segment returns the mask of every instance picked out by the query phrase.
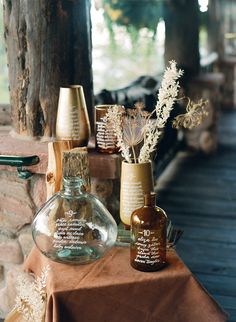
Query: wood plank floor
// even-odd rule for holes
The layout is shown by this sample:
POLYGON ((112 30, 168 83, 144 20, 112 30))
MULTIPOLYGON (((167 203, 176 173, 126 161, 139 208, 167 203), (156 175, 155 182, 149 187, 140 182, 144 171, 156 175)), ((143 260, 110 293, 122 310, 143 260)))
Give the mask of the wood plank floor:
POLYGON ((230 315, 229 322, 236 322, 236 111, 224 113, 220 116, 219 137, 220 142, 218 151, 214 156, 206 157, 183 152, 178 153, 177 157, 170 164, 158 181, 158 205, 167 211, 168 215, 175 226, 180 227, 184 230, 184 234, 177 247, 177 252, 192 272, 210 293, 230 315))

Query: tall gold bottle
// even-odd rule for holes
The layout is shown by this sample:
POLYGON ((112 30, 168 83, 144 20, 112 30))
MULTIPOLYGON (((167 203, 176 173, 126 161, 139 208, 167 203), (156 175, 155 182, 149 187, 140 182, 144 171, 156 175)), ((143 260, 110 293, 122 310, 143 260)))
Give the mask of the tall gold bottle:
POLYGON ((91 132, 90 124, 86 104, 82 85, 72 85, 68 87, 61 87, 60 89, 58 107, 56 125, 56 138, 59 140, 73 140, 74 142, 73 146, 87 146, 91 132))
POLYGON ((166 239, 167 221, 167 217, 164 211, 160 208, 156 206, 156 194, 152 192, 153 193, 146 194, 144 198, 144 206, 136 210, 132 213, 131 220, 131 237, 130 256, 131 266, 136 269, 142 271, 156 271, 162 268, 166 263, 166 239))

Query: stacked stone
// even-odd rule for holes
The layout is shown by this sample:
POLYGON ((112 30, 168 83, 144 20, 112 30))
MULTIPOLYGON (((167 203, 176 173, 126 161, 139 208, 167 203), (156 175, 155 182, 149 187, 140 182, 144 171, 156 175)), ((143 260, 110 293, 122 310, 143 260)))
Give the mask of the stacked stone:
POLYGON ((37 210, 46 199, 45 179, 45 175, 36 174, 29 180, 23 180, 19 178, 16 172, 0 171, 0 255, 0 313, 2 317, 13 307, 15 296, 15 286, 17 277, 22 270, 22 264, 33 246, 33 243, 31 231, 31 223, 37 210))

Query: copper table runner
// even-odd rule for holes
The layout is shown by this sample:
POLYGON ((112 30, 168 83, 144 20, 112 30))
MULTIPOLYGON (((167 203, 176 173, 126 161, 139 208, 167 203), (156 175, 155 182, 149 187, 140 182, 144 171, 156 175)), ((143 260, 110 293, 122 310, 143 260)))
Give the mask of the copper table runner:
POLYGON ((43 267, 49 264, 51 268, 47 281, 47 297, 46 322, 170 322, 226 322, 227 316, 217 304, 196 280, 174 251, 168 252, 168 266, 161 271, 152 273, 145 273, 134 270, 129 264, 129 248, 115 247, 103 258, 89 265, 75 266, 61 264, 50 261, 34 247, 25 264, 25 269, 39 275, 43 267))

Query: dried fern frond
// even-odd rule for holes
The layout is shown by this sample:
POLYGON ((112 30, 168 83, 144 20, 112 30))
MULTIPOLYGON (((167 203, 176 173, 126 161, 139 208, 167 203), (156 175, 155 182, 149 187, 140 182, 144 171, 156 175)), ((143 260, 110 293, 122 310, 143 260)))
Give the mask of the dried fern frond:
POLYGON ((196 103, 192 101, 187 97, 188 101, 185 114, 181 114, 175 117, 173 121, 172 126, 177 129, 183 128, 187 129, 191 129, 196 127, 200 125, 204 119, 208 114, 207 108, 208 102, 209 101, 201 99, 196 103))

